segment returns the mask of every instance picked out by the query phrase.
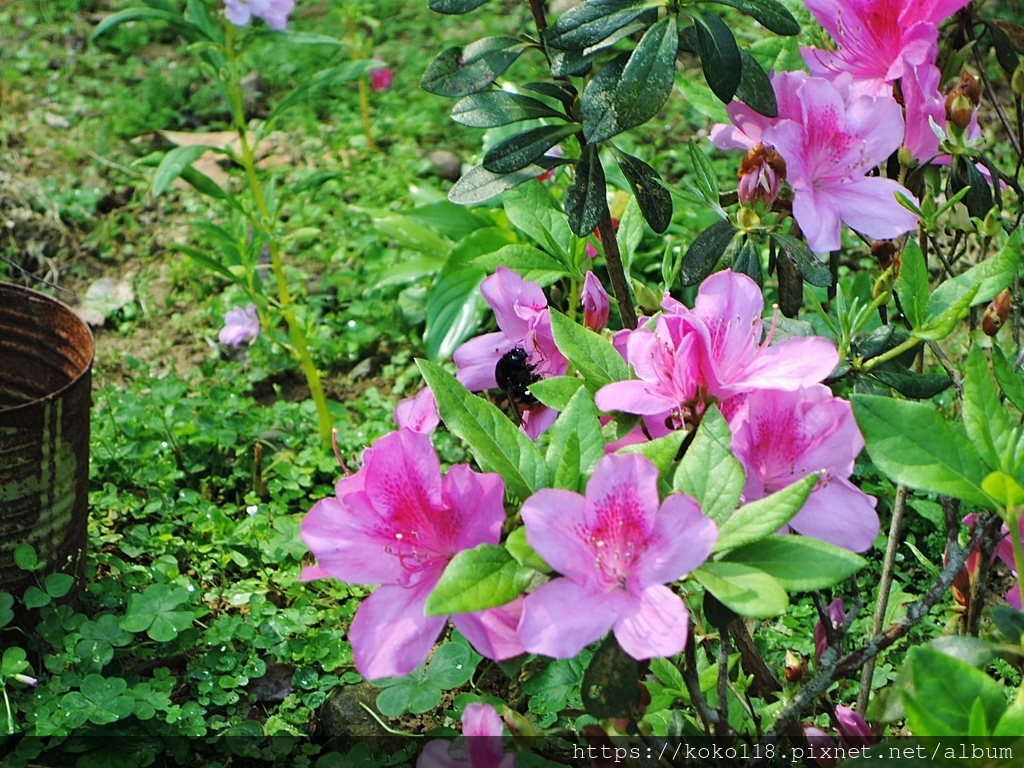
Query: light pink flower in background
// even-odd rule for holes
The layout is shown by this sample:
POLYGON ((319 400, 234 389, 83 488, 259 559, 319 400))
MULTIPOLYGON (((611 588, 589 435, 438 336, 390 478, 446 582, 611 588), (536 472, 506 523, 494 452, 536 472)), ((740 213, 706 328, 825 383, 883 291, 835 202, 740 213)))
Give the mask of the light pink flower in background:
MULTIPOLYGON (((437 456, 427 435, 404 429, 385 435, 364 452, 362 467, 354 474, 337 481, 336 496, 318 501, 300 524, 303 538, 318 562, 303 573, 304 579, 329 576, 348 583, 381 584, 359 607, 348 632, 357 671, 368 679, 410 674, 426 658, 449 617, 424 615, 426 601, 455 553, 482 543, 498 544, 505 517, 503 483, 499 475, 474 473, 467 465, 454 465, 443 478, 437 456)), ((482 655, 499 660, 523 653, 514 632, 522 605, 521 599, 509 605, 471 614, 450 616, 453 623, 482 655)))
POLYGON ((450 752, 454 742, 437 739, 427 743, 417 761, 416 768, 515 768, 515 753, 504 754, 502 721, 492 704, 472 703, 465 707, 462 719, 462 728, 465 756, 466 760, 453 756, 450 752))
POLYGON ((261 328, 256 306, 250 302, 244 309, 240 307, 234 307, 225 314, 223 327, 220 331, 218 337, 220 342, 229 346, 239 346, 243 344, 250 343, 259 335, 261 328))
POLYGON ((588 328, 598 332, 602 330, 607 322, 610 310, 610 302, 609 297, 603 285, 594 273, 590 271, 586 275, 580 298, 584 308, 584 325, 588 328))
MULTIPOLYGON (((820 664, 821 657, 828 646, 828 635, 825 627, 820 619, 815 623, 814 633, 815 657, 816 664, 820 664)), ((845 619, 845 607, 842 598, 837 598, 830 603, 827 607, 828 616, 834 630, 841 627, 845 619)))
POLYGON ((917 63, 936 60, 937 28, 945 19, 965 6, 970 0, 805 0, 805 5, 833 39, 838 47, 834 51, 812 48, 802 49, 805 61, 813 74, 831 77, 846 71, 857 80, 879 92, 884 91, 887 84, 904 76, 906 61, 917 63))
POLYGON ((399 428, 406 428, 416 432, 430 433, 439 425, 440 419, 436 401, 431 390, 425 386, 416 396, 402 400, 396 407, 394 413, 395 422, 399 428))
POLYGON ((823 381, 838 363, 838 353, 831 342, 821 337, 789 338, 772 345, 764 338, 763 297, 756 283, 745 275, 725 270, 708 277, 701 285, 692 311, 667 295, 653 330, 644 327, 631 332, 626 341, 626 357, 637 379, 609 384, 599 390, 594 401, 602 411, 616 410, 650 416, 677 414, 683 423, 701 415, 706 404, 760 388, 794 389, 823 381))
MULTIPOLYGON (((528 361, 535 373, 543 378, 565 375, 569 363, 554 343, 547 300, 540 286, 523 278, 513 271, 499 266, 494 274, 486 278, 481 285, 481 293, 494 312, 500 331, 476 337, 462 344, 454 353, 453 358, 458 370, 457 378, 468 390, 477 391, 496 388, 495 369, 499 360, 512 349, 521 348, 526 352, 528 361)), ((524 431, 534 439, 552 424, 558 413, 539 404, 523 411, 524 431)))
POLYGON ((746 471, 744 497, 747 502, 762 498, 816 472, 825 471, 800 511, 789 523, 789 527, 798 532, 856 552, 868 550, 879 531, 879 520, 875 509, 876 499, 864 493, 848 480, 864 442, 853 416, 849 402, 835 396, 823 384, 790 391, 758 390, 745 395, 728 420, 733 433, 732 450, 746 471))
MULTIPOLYGON (((379 67, 370 70, 369 74, 371 90, 375 92, 387 91, 391 88, 395 76, 393 70, 387 67, 379 67)), ((383 62, 382 58, 378 56, 373 56, 374 60, 383 62)))
POLYGON ((295 0, 225 0, 225 17, 236 26, 243 26, 248 25, 253 17, 262 18, 269 28, 279 31, 286 28, 289 14, 294 10, 295 0))
POLYGON ((659 502, 657 467, 639 455, 608 455, 600 460, 583 496, 567 490, 543 489, 527 499, 521 509, 529 543, 560 575, 526 597, 518 634, 528 652, 569 659, 612 629, 623 651, 637 659, 676 655, 685 647, 689 617, 681 598, 666 586, 698 567, 709 556, 718 531, 691 497, 677 493, 659 502))

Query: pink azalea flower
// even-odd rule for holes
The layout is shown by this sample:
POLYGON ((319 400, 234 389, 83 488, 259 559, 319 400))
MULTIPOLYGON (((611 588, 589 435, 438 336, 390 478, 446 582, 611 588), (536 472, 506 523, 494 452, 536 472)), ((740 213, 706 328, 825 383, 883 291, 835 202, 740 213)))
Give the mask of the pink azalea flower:
MULTIPOLYGON (((391 87, 394 80, 394 72, 390 68, 384 67, 379 67, 370 70, 369 74, 371 90, 375 92, 388 91, 391 87)), ((383 62, 380 56, 374 56, 375 60, 383 62)))
POLYGON ((567 490, 543 489, 526 500, 521 509, 529 544, 561 575, 527 596, 518 633, 527 651, 557 658, 571 658, 611 629, 625 652, 637 659, 676 655, 685 647, 689 617, 681 598, 666 586, 698 567, 708 557, 718 534, 714 523, 703 516, 696 501, 678 493, 659 503, 657 467, 639 455, 609 455, 600 460, 588 484, 585 497, 567 490))
POLYGON ((473 703, 466 706, 462 720, 466 760, 450 755, 451 746, 456 743, 438 739, 430 742, 425 746, 416 763, 416 768, 515 768, 515 754, 505 755, 503 749, 503 732, 502 721, 494 707, 489 704, 473 703))
POLYGON ((246 343, 250 343, 259 335, 261 328, 259 319, 255 305, 251 303, 244 308, 234 307, 225 314, 224 321, 224 326, 219 333, 219 342, 229 346, 240 346, 246 343))
POLYGON ((682 424, 699 418, 707 404, 759 388, 794 389, 822 381, 838 363, 838 354, 832 343, 822 337, 790 338, 773 345, 762 339, 764 326, 761 315, 765 301, 756 283, 747 276, 726 269, 709 277, 700 287, 693 311, 667 296, 653 329, 641 327, 627 335, 625 359, 631 364, 637 379, 605 385, 596 395, 596 406, 605 411, 617 410, 649 416, 671 415, 682 424))
POLYGON ((914 63, 905 59, 903 76, 900 81, 904 104, 906 128, 903 145, 917 162, 928 162, 938 154, 939 139, 932 127, 932 122, 941 127, 945 122, 945 110, 943 97, 939 92, 941 73, 932 61, 914 63))
POLYGON ((581 300, 584 307, 584 326, 598 332, 603 329, 607 322, 610 310, 610 304, 609 297, 601 282, 592 271, 588 271, 585 278, 581 296, 581 300))
POLYGON ((440 420, 436 401, 431 390, 425 386, 416 396, 402 400, 395 408, 394 417, 396 423, 399 428, 406 428, 416 432, 431 433, 438 425, 440 420))
POLYGON ((279 31, 286 28, 289 15, 294 8, 294 0, 225 0, 225 17, 236 26, 244 26, 250 23, 252 17, 262 18, 269 28, 279 31))
POLYGON ((748 150, 760 143, 777 151, 786 164, 787 180, 793 191, 793 215, 814 252, 834 251, 841 247, 841 222, 873 238, 892 239, 916 227, 916 216, 901 206, 894 196, 898 192, 913 200, 909 191, 891 179, 865 176, 900 146, 905 132, 901 108, 889 94, 870 95, 857 90, 848 75, 837 77, 834 82, 799 72, 781 72, 772 78, 780 108, 778 118, 765 118, 735 100, 728 108, 733 127, 719 125, 712 128, 711 139, 719 149, 741 147, 748 150))
MULTIPOLYGON (((820 619, 816 622, 814 630, 815 658, 816 664, 820 664, 821 657, 828 646, 828 636, 825 628, 820 619)), ((845 619, 845 607, 842 598, 837 598, 828 605, 827 610, 829 619, 834 630, 841 627, 845 619)))
MULTIPOLYGON (((458 369, 457 378, 468 389, 476 391, 496 388, 495 369, 499 360, 508 352, 516 348, 524 349, 534 373, 543 378, 564 375, 569 363, 554 343, 547 300, 539 285, 525 280, 512 270, 499 266, 494 274, 485 279, 481 285, 481 291, 494 312, 500 331, 479 336, 464 343, 455 351, 453 358, 458 369)), ((535 438, 551 425, 557 417, 557 412, 538 405, 523 410, 523 428, 530 437, 535 438)))
POLYGON ((811 48, 802 49, 803 56, 813 74, 831 77, 846 71, 878 92, 885 91, 886 84, 904 77, 906 61, 917 63, 935 59, 937 28, 943 20, 965 6, 970 0, 805 0, 806 6, 835 41, 838 48, 833 51, 811 48))
POLYGON ((823 476, 789 526, 798 532, 856 552, 868 550, 879 531, 879 520, 875 509, 876 499, 865 494, 848 480, 864 442, 854 419, 849 402, 835 397, 824 385, 813 385, 806 388, 790 391, 758 390, 743 396, 743 402, 734 409, 729 421, 733 433, 732 450, 746 471, 745 500, 750 501, 762 498, 816 472, 823 471, 823 476))
MULTIPOLYGON (((303 519, 300 532, 319 563, 303 574, 304 579, 330 576, 349 583, 381 584, 360 606, 348 631, 357 670, 368 679, 409 674, 426 658, 449 617, 424 615, 425 603, 449 561, 458 552, 482 543, 498 544, 505 517, 503 483, 499 475, 474 473, 467 465, 454 465, 443 478, 437 456, 427 435, 403 429, 384 436, 364 452, 364 464, 357 473, 337 481, 336 497, 320 500, 303 519)), ((498 608, 449 618, 483 656, 500 660, 524 652, 515 635, 522 599, 498 608)))

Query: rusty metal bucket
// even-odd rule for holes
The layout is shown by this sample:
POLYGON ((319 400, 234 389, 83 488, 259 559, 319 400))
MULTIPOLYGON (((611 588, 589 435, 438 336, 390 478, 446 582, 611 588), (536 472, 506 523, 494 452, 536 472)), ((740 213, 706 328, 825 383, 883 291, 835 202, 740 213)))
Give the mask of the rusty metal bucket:
POLYGON ((39 292, 0 282, 0 589, 18 595, 34 581, 34 575, 17 569, 12 555, 20 543, 30 543, 50 572, 62 571, 79 576, 87 541, 89 420, 91 401, 91 366, 95 347, 90 329, 65 305, 39 292))

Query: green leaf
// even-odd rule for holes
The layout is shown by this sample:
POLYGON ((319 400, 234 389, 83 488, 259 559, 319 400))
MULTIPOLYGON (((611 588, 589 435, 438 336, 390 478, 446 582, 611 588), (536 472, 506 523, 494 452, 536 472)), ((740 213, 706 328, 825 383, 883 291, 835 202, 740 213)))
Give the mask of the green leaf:
POLYGON ((628 367, 612 343, 600 335, 570 320, 564 315, 552 309, 550 314, 554 340, 559 350, 569 361, 571 368, 580 372, 589 390, 594 391, 610 382, 627 380, 629 376, 628 367))
POLYGON ((585 139, 590 143, 598 143, 645 122, 657 113, 670 95, 673 86, 678 35, 674 16, 666 16, 648 30, 627 60, 625 53, 605 66, 589 83, 582 96, 582 113, 585 139))
POLYGON ((918 374, 907 371, 888 370, 888 364, 884 364, 871 371, 872 376, 884 384, 892 388, 902 395, 910 399, 921 400, 928 399, 952 386, 952 380, 944 374, 918 374))
POLYGON ((470 267, 454 267, 442 271, 429 294, 426 309, 426 327, 424 338, 428 357, 433 361, 450 358, 455 349, 478 330, 486 304, 479 291, 480 284, 486 275, 483 271, 470 267))
POLYGON ((455 614, 473 612, 507 604, 524 592, 534 572, 521 566, 504 547, 485 544, 480 544, 474 548, 457 553, 449 562, 435 588, 428 598, 424 611, 427 616, 444 616, 455 614))
POLYGON ((712 273, 736 234, 737 230, 730 221, 723 219, 717 221, 700 233, 683 256, 680 278, 684 286, 697 285, 712 273))
POLYGON ((947 193, 950 197, 964 189, 968 190, 962 200, 967 209, 970 216, 983 220, 993 204, 992 192, 988 182, 976 167, 973 160, 969 160, 961 155, 956 155, 953 159, 948 179, 948 188, 947 193))
POLYGON ((507 174, 493 173, 480 166, 476 166, 462 176, 449 191, 448 196, 449 201, 462 205, 467 205, 485 202, 525 182, 533 180, 546 171, 541 165, 531 165, 515 172, 507 174))
POLYGON ((790 259, 797 272, 803 280, 812 285, 819 287, 827 287, 831 285, 831 273, 827 265, 818 260, 805 242, 789 235, 778 233, 773 233, 772 238, 778 245, 785 256, 790 259))
POLYGON ((700 59, 705 78, 711 90, 720 101, 727 104, 733 99, 740 81, 742 72, 742 61, 739 49, 731 30, 717 15, 707 12, 694 15, 697 53, 700 59))
POLYGON ((795 482, 783 489, 766 497, 746 504, 738 508, 729 518, 719 525, 719 535, 713 551, 717 553, 724 552, 758 541, 772 535, 798 513, 818 480, 818 475, 814 474, 795 482))
POLYGON ((167 152, 164 156, 154 175, 151 190, 152 196, 158 196, 164 192, 176 178, 182 175, 183 171, 187 168, 201 156, 213 148, 201 145, 189 145, 177 147, 167 152))
POLYGON ((781 35, 790 36, 800 34, 800 25, 790 12, 781 4, 772 0, 710 0, 716 3, 734 8, 755 19, 769 30, 781 35))
POLYGON ((426 666, 424 682, 433 686, 440 691, 455 689, 467 683, 473 677, 481 658, 465 641, 444 643, 436 652, 426 666))
POLYGON ((545 31, 545 40, 552 49, 582 51, 595 46, 611 36, 617 31, 638 20, 654 20, 657 16, 657 9, 645 8, 640 0, 585 0, 562 14, 555 23, 545 31))
POLYGON ((538 447, 503 413, 492 404, 472 394, 452 376, 435 364, 417 359, 417 364, 438 405, 439 414, 451 432, 467 443, 481 468, 486 471, 494 471, 501 475, 509 492, 521 500, 547 485, 548 476, 545 463, 538 447))
POLYGON ((581 688, 584 707, 588 714, 599 719, 631 716, 636 710, 640 702, 639 669, 637 661, 623 651, 613 633, 609 633, 593 656, 584 676, 581 688))
POLYGON ((704 514, 718 524, 726 520, 739 502, 745 483, 743 468, 731 452, 731 430, 717 406, 710 406, 706 412, 690 446, 680 463, 673 479, 673 489, 690 495, 698 501, 704 514))
POLYGON ((1020 370, 1015 370, 1013 365, 1007 358, 999 346, 995 345, 992 348, 992 358, 993 366, 998 383, 1007 400, 1019 411, 1024 412, 1024 375, 1020 370))
POLYGON ((584 148, 576 165, 574 184, 565 192, 564 205, 570 228, 579 237, 585 237, 591 233, 605 217, 609 216, 605 175, 600 159, 600 147, 591 143, 584 148))
POLYGON ((532 44, 513 37, 501 36, 481 39, 465 47, 451 47, 444 50, 431 62, 423 76, 421 84, 426 91, 438 95, 453 97, 460 97, 483 90, 501 76, 516 59, 532 44))
POLYGON ((1021 639, 1024 635, 1024 613, 1006 605, 997 605, 990 608, 990 616, 1003 636, 1011 643, 1019 646, 1021 639))
POLYGON ((688 150, 691 163, 694 173, 696 187, 709 206, 719 207, 719 186, 716 173, 709 159, 693 139, 688 144, 688 150))
POLYGON ((125 616, 120 622, 121 629, 135 633, 145 631, 152 640, 159 642, 168 642, 176 638, 181 631, 192 625, 194 615, 192 611, 178 609, 190 599, 189 592, 182 586, 158 583, 149 585, 143 593, 135 593, 130 596, 128 609, 125 616))
POLYGON ((19 569, 25 571, 36 571, 43 567, 45 563, 40 562, 34 547, 30 544, 26 543, 20 543, 15 546, 13 556, 14 562, 19 569))
POLYGON ((190 165, 183 168, 180 173, 180 178, 186 182, 200 193, 214 199, 223 200, 227 200, 234 204, 234 198, 230 197, 226 191, 216 182, 211 178, 190 165))
POLYGON ((988 496, 999 504, 1000 510, 1004 516, 1007 508, 1014 509, 1024 498, 1024 490, 1013 477, 1001 471, 996 471, 987 475, 981 482, 981 487, 988 496))
POLYGON ((541 101, 521 94, 511 93, 498 88, 466 96, 453 107, 451 114, 453 121, 465 126, 481 128, 490 128, 502 126, 520 121, 544 118, 556 118, 564 120, 565 116, 559 113, 541 101))
POLYGON ((62 573, 53 573, 47 575, 44 580, 44 585, 46 593, 53 599, 58 599, 64 597, 71 589, 74 585, 74 577, 68 574, 62 573))
POLYGON ((965 365, 963 391, 963 422, 967 437, 987 466, 995 468, 1010 468, 1011 452, 1014 436, 991 375, 982 349, 975 343, 971 348, 965 365))
POLYGON ((489 150, 483 158, 483 168, 494 173, 509 173, 523 169, 542 156, 548 149, 576 133, 580 127, 577 123, 555 125, 545 125, 529 129, 504 140, 489 150))
POLYGON ((927 643, 928 647, 978 668, 983 668, 1000 654, 1000 647, 996 644, 976 637, 957 635, 948 635, 935 638, 927 643))
POLYGON ((575 376, 561 376, 543 379, 530 385, 530 392, 540 403, 559 411, 564 411, 572 398, 583 385, 583 381, 575 376))
POLYGON ((14 607, 14 597, 8 592, 0 592, 0 628, 7 626, 14 618, 13 605, 14 607))
POLYGON ((189 43, 208 38, 198 26, 188 23, 180 13, 154 8, 138 7, 128 9, 108 15, 98 24, 89 37, 90 41, 94 41, 104 34, 122 24, 138 21, 160 21, 168 23, 189 43))
POLYGON ((765 572, 774 578, 788 591, 808 591, 828 588, 843 581, 866 565, 866 561, 861 557, 849 551, 817 539, 800 536, 770 536, 757 542, 734 549, 719 561, 741 563, 765 572))
POLYGON ((979 485, 988 472, 977 453, 962 433, 946 421, 931 405, 857 393, 851 399, 856 420, 865 440, 868 453, 879 469, 896 482, 904 484, 912 488, 946 494, 986 508, 994 507, 979 485))
POLYGON ((737 254, 736 258, 733 265, 733 270, 738 273, 745 274, 756 282, 759 287, 763 287, 764 278, 762 268, 761 255, 758 249, 751 240, 745 239, 737 254))
POLYGON ((27 588, 22 597, 22 601, 27 609, 32 609, 39 608, 50 604, 52 598, 45 592, 33 584, 27 588))
POLYGON ((915 239, 909 238, 906 243, 900 262, 900 269, 895 288, 900 300, 900 305, 912 328, 920 328, 924 323, 930 295, 928 270, 920 247, 915 239))
POLYGON ((551 662, 539 672, 532 675, 522 682, 522 691, 530 696, 529 710, 535 714, 558 713, 565 709, 571 700, 579 697, 584 672, 592 654, 585 650, 572 659, 562 659, 551 662))
POLYGON ((489 0, 430 0, 429 5, 430 9, 436 12, 447 14, 463 14, 473 10, 485 4, 489 0))
POLYGON ((667 189, 662 185, 660 176, 655 169, 640 159, 614 148, 614 155, 621 171, 630 185, 642 215, 654 232, 661 234, 666 230, 671 222, 673 211, 673 205, 671 196, 667 189))
POLYGON ((992 735, 996 737, 1014 737, 1019 739, 1024 730, 1024 698, 1022 694, 1023 688, 1019 688, 1017 697, 1009 706, 997 723, 992 731, 992 735))
POLYGON ((774 88, 768 75, 754 57, 745 51, 740 49, 741 65, 741 77, 740 82, 736 89, 735 97, 742 101, 757 112, 768 117, 778 117, 778 108, 774 88))
POLYGON ((987 734, 971 733, 971 711, 976 700, 981 704, 987 723, 997 723, 1007 708, 1002 686, 983 672, 964 662, 927 647, 913 647, 908 651, 906 663, 909 668, 909 687, 900 691, 907 716, 907 726, 916 736, 978 736, 987 734))
POLYGON ((0 657, 0 678, 6 678, 23 672, 29 668, 26 651, 20 647, 14 646, 4 649, 2 657, 0 657))
POLYGON ((565 215, 547 188, 540 183, 532 182, 520 186, 504 195, 502 200, 505 212, 512 224, 559 261, 564 269, 568 271, 574 269, 574 237, 565 215))
POLYGON ((506 541, 506 549, 518 563, 526 568, 545 573, 551 572, 551 568, 529 544, 527 540, 525 527, 518 527, 510 533, 506 541))
POLYGON ((563 276, 571 274, 564 264, 554 257, 534 246, 509 244, 493 252, 474 257, 469 263, 488 272, 494 272, 499 265, 517 272, 524 280, 529 280, 545 286, 563 276))
POLYGON ((1008 28, 1016 28, 1019 42, 1020 27, 1016 27, 1008 22, 1000 20, 983 22, 989 32, 998 62, 1008 76, 1012 76, 1017 68, 1019 63, 1018 53, 1020 49, 1019 43, 1016 48, 1004 29, 1003 24, 1008 28))
POLYGON ((656 466, 663 477, 675 466, 678 454, 687 433, 681 430, 676 430, 662 437, 644 442, 627 445, 615 452, 619 455, 640 455, 646 458, 656 466))
POLYGON ((590 475, 604 454, 604 442, 597 410, 590 392, 580 387, 550 429, 550 438, 546 458, 553 487, 582 492, 590 475))
POLYGON ((198 264, 208 270, 232 282, 242 282, 236 274, 215 259, 196 249, 178 244, 173 243, 169 246, 174 250, 183 253, 198 264))
POLYGON ((766 573, 742 564, 710 561, 704 564, 691 574, 698 581, 723 604, 741 616, 753 618, 766 618, 782 614, 788 605, 788 597, 782 586, 774 579, 766 573))

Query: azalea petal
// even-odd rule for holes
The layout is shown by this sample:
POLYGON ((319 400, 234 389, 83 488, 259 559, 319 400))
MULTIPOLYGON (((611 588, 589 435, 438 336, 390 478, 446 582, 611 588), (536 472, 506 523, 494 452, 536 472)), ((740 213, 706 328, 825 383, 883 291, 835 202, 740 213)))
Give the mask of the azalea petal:
POLYGON ((832 342, 823 337, 812 336, 808 337, 790 337, 764 348, 743 372, 743 376, 733 382, 733 389, 749 388, 791 390, 814 385, 828 377, 839 362, 838 352, 832 342))
POLYGON ((922 21, 937 26, 947 18, 966 6, 971 0, 915 0, 906 3, 900 17, 900 22, 907 25, 912 24, 917 21, 922 21))
POLYGON ((399 583, 404 571, 398 559, 388 554, 384 548, 391 542, 380 535, 373 524, 380 519, 374 512, 361 516, 353 513, 352 507, 344 505, 335 498, 326 498, 316 503, 301 521, 300 530, 304 541, 317 560, 317 577, 327 575, 348 583, 365 584, 399 583))
POLYGON ((555 410, 542 405, 532 406, 522 412, 522 428, 525 434, 531 439, 535 440, 545 431, 552 426, 557 419, 559 412, 555 410))
POLYGON ((416 768, 466 768, 467 762, 452 756, 449 752, 453 745, 453 741, 442 739, 434 739, 426 744, 417 759, 416 768))
POLYGON ((494 312, 499 327, 509 339, 520 339, 526 336, 530 330, 529 320, 537 313, 547 309, 547 301, 540 286, 535 283, 524 280, 518 273, 499 265, 494 274, 486 278, 481 284, 481 292, 494 312))
POLYGON ((408 675, 426 658, 448 620, 442 616, 425 616, 423 612, 426 600, 440 576, 439 571, 434 578, 425 579, 411 587, 381 586, 365 599, 358 609, 348 632, 357 671, 368 680, 408 675))
POLYGON ((466 464, 458 464, 451 467, 442 482, 445 505, 452 512, 438 524, 453 529, 444 537, 452 541, 455 552, 472 548, 482 543, 495 545, 499 543, 502 526, 506 519, 504 504, 504 483, 500 476, 494 473, 476 473, 466 464))
POLYGON ((609 455, 600 459, 586 488, 585 514, 587 528, 592 530, 614 528, 610 535, 625 545, 643 540, 653 528, 659 505, 658 479, 659 471, 650 460, 636 454, 628 455, 609 455))
POLYGON ((891 179, 875 177, 844 180, 836 185, 817 189, 819 200, 831 199, 831 205, 841 212, 842 220, 853 229, 875 239, 892 239, 916 228, 918 219, 916 215, 902 206, 895 197, 897 191, 915 203, 915 197, 904 187, 891 179))
POLYGON ((555 658, 573 658, 587 645, 599 639, 612 627, 623 601, 624 592, 605 593, 581 586, 565 578, 556 578, 526 597, 518 634, 527 651, 555 658))
POLYGON ((462 719, 463 733, 466 738, 466 749, 471 768, 499 768, 503 759, 503 734, 502 721, 494 707, 488 704, 472 703, 465 707, 462 719))
POLYGON ((755 342, 759 340, 762 328, 760 320, 764 305, 763 295, 755 282, 748 276, 725 269, 710 276, 700 286, 695 302, 693 313, 702 319, 710 328, 713 323, 728 324, 730 333, 738 333, 744 338, 751 337, 755 342))
POLYGON ((644 381, 636 380, 632 381, 614 382, 604 386, 596 393, 595 402, 599 410, 609 413, 616 411, 642 415, 655 415, 664 413, 678 407, 678 403, 656 391, 655 386, 644 381))
POLYGON ((788 524, 800 533, 855 552, 863 552, 870 548, 878 534, 880 528, 878 516, 875 510, 876 499, 866 494, 847 480, 833 477, 812 492, 801 510, 788 524))
POLYGON ((451 621, 481 655, 492 660, 501 661, 520 655, 526 652, 517 634, 517 628, 522 615, 524 597, 519 597, 508 604, 478 612, 454 615, 450 617, 451 621))
POLYGON ((704 516, 696 501, 685 494, 674 494, 665 499, 658 513, 653 529, 647 538, 646 547, 638 559, 633 579, 641 590, 655 584, 664 584, 675 581, 699 567, 709 556, 718 534, 717 527, 713 521, 704 516))
POLYGON ((453 360, 457 367, 457 378, 469 391, 479 391, 496 388, 495 369, 502 356, 517 346, 516 342, 507 337, 502 333, 492 333, 478 336, 463 343, 453 354, 453 360))
POLYGON ((581 531, 585 523, 585 501, 582 495, 566 490, 542 489, 528 498, 521 507, 521 515, 526 527, 527 541, 553 569, 566 576, 582 583, 593 575, 593 553, 582 537, 581 531))
POLYGON ((824 253, 841 249, 841 230, 840 207, 831 197, 818 194, 812 187, 801 190, 795 190, 793 202, 793 214, 805 237, 809 248, 816 253, 824 253))
POLYGON ((901 145, 905 132, 903 111, 891 94, 883 94, 875 97, 863 96, 853 99, 846 109, 846 132, 859 140, 850 146, 844 154, 833 160, 841 176, 863 175, 886 160, 901 145))
POLYGON ((804 4, 808 10, 821 25, 830 36, 834 39, 838 38, 840 33, 839 31, 840 5, 836 0, 805 0, 804 4))
POLYGON ((440 420, 436 401, 431 390, 424 387, 415 397, 404 399, 396 407, 394 413, 394 419, 399 428, 407 428, 417 432, 430 433, 438 426, 440 420))
POLYGON ((400 430, 388 434, 377 440, 365 455, 365 494, 375 509, 388 519, 398 515, 413 514, 422 515, 423 511, 441 508, 442 504, 440 464, 428 435, 407 430, 400 430))
POLYGON ((685 648, 688 632, 688 614, 682 599, 668 588, 662 585, 653 585, 643 591, 638 602, 630 613, 622 614, 614 625, 614 633, 619 644, 626 653, 638 660, 676 655, 685 648))

